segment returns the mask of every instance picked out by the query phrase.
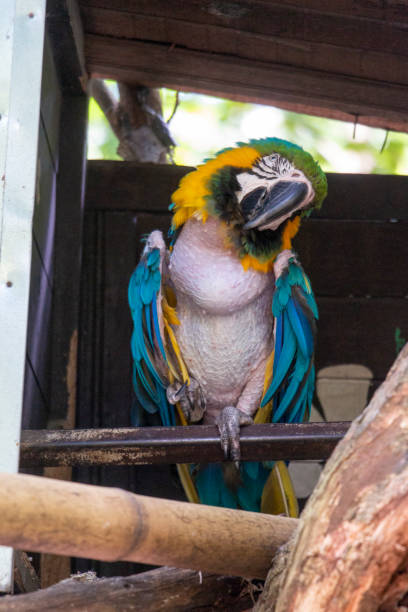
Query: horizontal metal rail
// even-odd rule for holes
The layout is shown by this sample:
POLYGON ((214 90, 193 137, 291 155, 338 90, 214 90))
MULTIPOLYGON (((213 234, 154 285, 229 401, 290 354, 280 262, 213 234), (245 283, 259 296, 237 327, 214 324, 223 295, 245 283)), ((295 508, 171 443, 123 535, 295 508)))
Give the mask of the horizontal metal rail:
MULTIPOLYGON (((184 427, 153 427, 106 429, 46 430, 26 430, 22 432, 20 455, 21 467, 56 466, 92 466, 219 462, 225 460, 220 445, 218 430, 215 426, 200 425, 184 427)), ((350 425, 349 421, 333 423, 283 424, 250 425, 241 429, 241 450, 242 460, 254 461, 261 460, 323 460, 329 457, 337 443, 345 434, 350 425)))

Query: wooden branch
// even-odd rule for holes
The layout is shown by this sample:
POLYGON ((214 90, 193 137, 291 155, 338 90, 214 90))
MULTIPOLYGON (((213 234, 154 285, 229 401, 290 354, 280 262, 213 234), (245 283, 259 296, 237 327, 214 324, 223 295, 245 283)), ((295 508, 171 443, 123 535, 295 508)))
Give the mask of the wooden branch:
POLYGON ((396 610, 408 587, 408 345, 406 345, 383 384, 377 391, 366 410, 353 423, 349 431, 333 453, 301 517, 301 521, 285 571, 281 572, 282 579, 276 581, 276 571, 268 579, 262 600, 256 608, 257 612, 272 610, 278 612, 300 610, 308 612, 352 610, 356 612, 396 610))
POLYGON ((203 574, 190 570, 181 570, 173 568, 162 568, 132 576, 99 579, 91 572, 75 576, 49 588, 27 595, 7 596, 0 599, 0 612, 36 612, 40 610, 74 610, 78 612, 126 612, 138 609, 147 612, 182 612, 193 609, 198 609, 203 612, 221 610, 236 612, 249 609, 252 605, 249 589, 251 585, 245 584, 240 578, 222 577, 212 574, 203 574))
POLYGON ((262 578, 266 576, 273 555, 279 547, 287 541, 297 524, 297 519, 281 517, 135 495, 120 489, 100 487, 19 474, 0 474, 0 544, 37 552, 45 552, 110 561, 124 560, 159 565, 168 565, 228 575, 262 578))
POLYGON ((129 84, 122 82, 118 83, 120 97, 119 101, 116 100, 103 80, 94 78, 89 81, 88 91, 95 99, 107 118, 112 129, 119 140, 118 153, 124 160, 129 161, 160 163, 165 163, 172 146, 175 144, 171 137, 167 126, 162 119, 161 101, 158 91, 139 84, 129 84))
POLYGON ((16 551, 14 561, 15 565, 14 578, 19 590, 23 593, 29 593, 40 589, 40 581, 32 564, 27 554, 22 551, 16 551))

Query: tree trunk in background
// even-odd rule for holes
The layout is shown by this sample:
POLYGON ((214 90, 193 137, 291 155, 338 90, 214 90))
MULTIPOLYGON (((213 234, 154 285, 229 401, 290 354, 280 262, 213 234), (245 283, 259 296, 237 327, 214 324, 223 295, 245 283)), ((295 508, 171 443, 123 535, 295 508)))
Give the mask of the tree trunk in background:
POLYGON ((408 607, 408 473, 408 344, 400 354, 382 386, 378 390, 367 408, 353 423, 345 438, 338 444, 324 471, 302 515, 299 527, 291 543, 278 554, 266 582, 264 592, 255 609, 259 612, 269 611, 336 612, 406 611, 408 607))
POLYGON ((166 163, 171 153, 171 148, 175 145, 168 128, 162 117, 162 112, 160 96, 158 90, 139 85, 134 85, 123 83, 118 83, 120 98, 118 102, 102 79, 91 79, 88 86, 89 94, 95 98, 108 120, 111 127, 119 141, 117 153, 126 161, 133 161, 157 163, 166 163))

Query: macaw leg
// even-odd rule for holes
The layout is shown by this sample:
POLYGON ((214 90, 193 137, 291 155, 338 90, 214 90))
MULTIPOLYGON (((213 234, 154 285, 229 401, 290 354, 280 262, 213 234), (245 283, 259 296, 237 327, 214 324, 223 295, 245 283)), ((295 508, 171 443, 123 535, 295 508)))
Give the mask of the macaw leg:
POLYGON ((183 384, 177 381, 167 387, 166 393, 169 403, 174 404, 179 403, 182 411, 188 423, 200 421, 203 417, 206 408, 205 399, 200 384, 190 376, 190 384, 185 383, 183 384))
POLYGON ((253 423, 253 418, 233 406, 226 406, 219 414, 216 419, 216 424, 219 430, 221 446, 224 452, 225 457, 235 462, 237 467, 239 466, 240 456, 240 427, 243 425, 248 425, 253 423))
POLYGON ((253 424, 253 417, 258 408, 263 391, 265 372, 265 361, 264 358, 255 370, 254 370, 250 379, 246 385, 238 401, 237 406, 227 406, 221 410, 216 419, 216 424, 220 433, 221 446, 227 459, 233 460, 238 468, 241 455, 240 450, 240 443, 239 439, 241 426, 253 424))

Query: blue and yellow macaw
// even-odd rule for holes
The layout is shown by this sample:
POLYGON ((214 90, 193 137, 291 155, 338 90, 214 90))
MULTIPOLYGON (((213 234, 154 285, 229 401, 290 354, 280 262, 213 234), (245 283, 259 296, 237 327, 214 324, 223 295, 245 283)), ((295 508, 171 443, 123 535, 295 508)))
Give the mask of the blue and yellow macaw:
POLYGON ((299 228, 301 218, 320 206, 327 193, 326 177, 312 157, 299 146, 276 138, 266 138, 224 150, 184 177, 173 196, 170 250, 166 248, 161 232, 155 230, 148 236, 141 259, 130 280, 129 302, 134 324, 131 346, 134 366, 133 381, 138 407, 134 414, 133 425, 140 425, 143 411, 159 415, 162 425, 216 424, 227 461, 222 464, 177 466, 188 500, 215 505, 297 516, 297 503, 285 462, 240 462, 239 433, 241 425, 270 422, 302 422, 309 416, 314 388, 314 368, 315 324, 318 314, 310 284, 290 244, 299 228))

